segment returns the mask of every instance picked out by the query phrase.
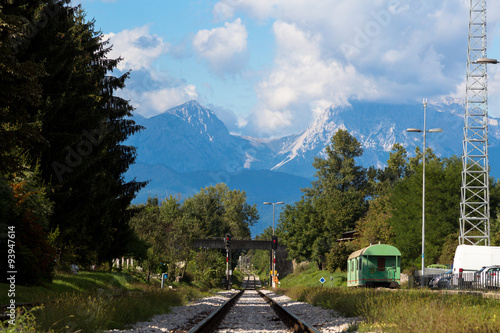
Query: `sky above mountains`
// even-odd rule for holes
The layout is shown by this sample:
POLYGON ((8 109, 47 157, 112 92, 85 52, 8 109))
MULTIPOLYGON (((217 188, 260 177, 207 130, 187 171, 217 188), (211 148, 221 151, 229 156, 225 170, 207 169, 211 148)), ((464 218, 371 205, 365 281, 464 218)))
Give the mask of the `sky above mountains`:
MULTIPOLYGON (((318 114, 331 105, 345 105, 354 100, 387 103, 414 103, 427 97, 431 103, 450 98, 464 98, 465 89, 469 0, 262 0, 150 0, 142 2, 131 0, 79 0, 71 3, 82 4, 88 19, 96 19, 95 28, 102 31, 114 46, 109 57, 122 57, 118 71, 132 70, 131 77, 121 95, 132 102, 139 114, 149 117, 193 99, 212 109, 232 133, 262 137, 276 137, 304 131, 318 114)), ((488 58, 500 58, 500 2, 488 1, 487 5, 488 29, 488 58)), ((489 83, 489 109, 492 116, 500 117, 500 76, 494 64, 488 67, 489 83)))

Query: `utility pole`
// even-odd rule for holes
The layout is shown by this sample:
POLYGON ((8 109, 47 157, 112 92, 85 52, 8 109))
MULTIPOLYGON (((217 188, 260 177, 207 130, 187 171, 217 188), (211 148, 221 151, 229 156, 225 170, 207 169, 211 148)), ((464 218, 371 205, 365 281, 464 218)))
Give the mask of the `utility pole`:
POLYGON ((463 153, 462 160, 462 176, 460 214, 460 226, 459 245, 490 245, 489 163, 488 152, 488 120, 487 97, 487 77, 486 64, 498 62, 493 59, 488 59, 486 53, 486 0, 470 0, 469 27, 467 61, 466 93, 464 127, 463 153))

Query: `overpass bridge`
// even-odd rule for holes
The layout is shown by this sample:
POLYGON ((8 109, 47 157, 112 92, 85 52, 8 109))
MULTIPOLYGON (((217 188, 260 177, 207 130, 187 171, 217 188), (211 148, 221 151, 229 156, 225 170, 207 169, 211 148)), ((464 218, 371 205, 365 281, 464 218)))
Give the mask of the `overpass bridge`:
MULTIPOLYGON (((231 240, 231 250, 228 254, 231 258, 231 251, 234 250, 247 250, 251 249, 266 250, 270 251, 270 265, 272 265, 271 257, 272 245, 272 241, 270 240, 235 239, 234 236, 231 240)), ((288 258, 287 246, 277 244, 278 246, 276 252, 276 270, 281 274, 286 275, 293 272, 293 264, 288 258)), ((215 249, 225 249, 225 240, 223 236, 219 238, 215 238, 195 239, 190 246, 194 248, 215 249)))
MULTIPOLYGON (((272 244, 271 240, 261 240, 243 239, 239 239, 231 238, 231 250, 249 249, 272 250, 272 244)), ((195 239, 192 243, 192 247, 197 248, 225 249, 225 242, 223 237, 219 238, 195 239)), ((286 252, 286 246, 278 244, 277 252, 286 252)))

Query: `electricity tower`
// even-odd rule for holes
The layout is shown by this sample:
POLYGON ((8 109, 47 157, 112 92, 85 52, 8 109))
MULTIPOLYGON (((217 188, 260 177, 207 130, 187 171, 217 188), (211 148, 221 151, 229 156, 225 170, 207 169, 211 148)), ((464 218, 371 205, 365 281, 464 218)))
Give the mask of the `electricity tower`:
POLYGON ((498 63, 493 59, 486 59, 486 0, 470 0, 469 26, 467 62, 466 95, 464 125, 464 138, 463 142, 461 200, 460 207, 460 228, 459 245, 490 245, 489 181, 488 132, 487 85, 487 74, 486 67, 488 63, 498 63))

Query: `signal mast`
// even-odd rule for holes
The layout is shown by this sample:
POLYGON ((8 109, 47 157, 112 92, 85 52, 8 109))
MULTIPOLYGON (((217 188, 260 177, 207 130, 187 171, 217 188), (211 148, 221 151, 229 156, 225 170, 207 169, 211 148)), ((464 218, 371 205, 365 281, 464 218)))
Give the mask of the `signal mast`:
POLYGON ((494 64, 499 61, 492 59, 488 59, 486 55, 486 0, 470 0, 468 45, 467 62, 466 92, 462 165, 462 176, 460 214, 460 228, 459 245, 479 245, 490 246, 489 164, 488 151, 488 120, 487 97, 487 76, 486 65, 490 63, 494 64))

